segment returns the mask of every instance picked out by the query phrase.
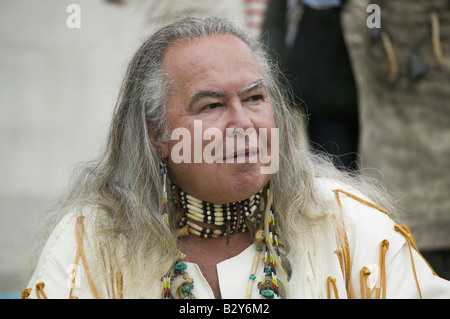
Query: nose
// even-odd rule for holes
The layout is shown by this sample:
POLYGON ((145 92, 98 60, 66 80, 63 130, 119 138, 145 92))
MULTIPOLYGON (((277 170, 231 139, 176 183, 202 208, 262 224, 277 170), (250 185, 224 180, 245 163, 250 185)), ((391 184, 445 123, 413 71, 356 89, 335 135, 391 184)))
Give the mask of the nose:
MULTIPOLYGON (((249 115, 244 108, 241 102, 240 101, 236 101, 232 103, 228 109, 228 117, 227 128, 241 128, 244 130, 254 127, 253 123, 249 115)), ((226 130, 229 131, 233 131, 231 130, 226 130)))

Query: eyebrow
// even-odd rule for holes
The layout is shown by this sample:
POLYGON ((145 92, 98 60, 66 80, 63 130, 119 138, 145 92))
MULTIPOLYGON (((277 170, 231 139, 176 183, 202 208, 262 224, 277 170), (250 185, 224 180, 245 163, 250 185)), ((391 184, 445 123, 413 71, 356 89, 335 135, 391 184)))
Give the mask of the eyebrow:
POLYGON ((241 95, 246 94, 254 90, 260 89, 261 88, 265 88, 265 87, 264 83, 262 79, 260 79, 252 83, 248 86, 240 90, 238 94, 241 95))
POLYGON ((189 109, 193 110, 194 105, 199 101, 205 98, 212 98, 210 97, 217 98, 222 98, 226 96, 226 94, 224 91, 217 89, 209 89, 205 90, 200 90, 196 92, 191 96, 189 104, 189 109))
MULTIPOLYGON (((189 104, 189 109, 192 110, 195 104, 199 102, 201 100, 205 98, 223 98, 227 96, 227 92, 217 89, 207 89, 205 90, 200 90, 196 92, 191 96, 189 104)), ((265 87, 264 83, 262 79, 257 80, 246 87, 240 90, 239 89, 238 95, 241 95, 246 94, 252 91, 258 89, 263 88, 265 87)))

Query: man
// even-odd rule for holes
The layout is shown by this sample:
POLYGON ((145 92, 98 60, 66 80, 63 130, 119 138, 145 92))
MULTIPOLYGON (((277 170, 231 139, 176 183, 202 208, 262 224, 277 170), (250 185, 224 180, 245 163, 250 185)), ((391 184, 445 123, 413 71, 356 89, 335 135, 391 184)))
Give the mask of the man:
POLYGON ((449 297, 450 284, 436 276, 419 254, 407 229, 396 225, 389 216, 392 206, 380 190, 371 184, 338 172, 328 160, 314 156, 298 146, 293 116, 288 109, 288 95, 279 82, 279 75, 261 47, 227 21, 218 19, 186 18, 164 27, 147 39, 131 61, 118 101, 105 154, 98 162, 83 171, 66 200, 56 209, 58 218, 42 251, 35 271, 22 297, 58 298, 382 298, 449 297))

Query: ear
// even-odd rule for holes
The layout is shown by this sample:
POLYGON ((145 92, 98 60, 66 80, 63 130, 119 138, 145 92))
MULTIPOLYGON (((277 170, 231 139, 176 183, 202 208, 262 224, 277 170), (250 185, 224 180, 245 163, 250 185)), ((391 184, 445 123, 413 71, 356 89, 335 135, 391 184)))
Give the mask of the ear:
POLYGON ((157 137, 157 133, 155 128, 151 123, 150 119, 146 118, 146 122, 147 130, 149 137, 152 143, 156 148, 161 155, 162 158, 167 158, 169 153, 169 146, 167 142, 163 142, 158 138, 157 137))

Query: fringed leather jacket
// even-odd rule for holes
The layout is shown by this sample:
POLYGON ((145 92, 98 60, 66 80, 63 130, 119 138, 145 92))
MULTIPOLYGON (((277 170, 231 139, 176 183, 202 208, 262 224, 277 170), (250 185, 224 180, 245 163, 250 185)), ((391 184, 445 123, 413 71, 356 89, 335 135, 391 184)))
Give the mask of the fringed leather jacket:
MULTIPOLYGON (((318 268, 311 263, 311 253, 291 251, 289 256, 292 267, 292 275, 289 281, 290 298, 366 298, 450 298, 450 282, 439 277, 421 255, 407 226, 399 226, 391 218, 388 212, 372 203, 362 195, 339 188, 329 183, 321 183, 321 191, 331 199, 337 201, 342 213, 342 227, 338 228, 339 239, 322 248, 327 250, 318 268)), ((107 248, 101 244, 93 244, 85 238, 92 230, 92 218, 95 211, 87 210, 81 214, 69 214, 63 218, 50 237, 41 255, 40 260, 27 288, 22 292, 22 298, 160 298, 164 289, 160 280, 152 282, 143 282, 140 289, 127 289, 128 284, 134 278, 128 278, 125 271, 113 268, 107 248), (99 276, 98 267, 91 267, 91 258, 100 259, 101 268, 99 276)), ((245 298, 255 250, 254 245, 249 247, 236 256, 218 264, 217 268, 222 299, 232 299, 245 298)), ((195 283, 194 293, 197 298, 214 298, 213 292, 197 265, 186 262, 190 276, 195 283)), ((253 289, 251 298, 261 298, 258 289, 253 289)), ((263 264, 259 263, 257 273, 264 273, 263 264)), ((254 285, 259 284, 256 279, 254 285)))

